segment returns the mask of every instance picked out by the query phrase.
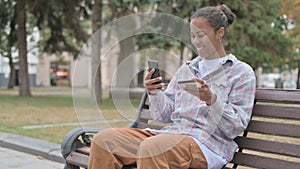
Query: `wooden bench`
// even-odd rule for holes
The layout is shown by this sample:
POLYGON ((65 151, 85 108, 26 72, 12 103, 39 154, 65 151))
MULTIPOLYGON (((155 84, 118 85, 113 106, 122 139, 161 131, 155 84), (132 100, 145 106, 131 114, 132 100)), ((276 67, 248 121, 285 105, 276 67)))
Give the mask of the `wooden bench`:
MULTIPOLYGON (((234 140, 239 144, 239 148, 235 154, 233 160, 224 168, 236 168, 239 166, 246 166, 246 168, 261 168, 284 169, 300 169, 300 90, 286 90, 264 89, 257 89, 255 103, 252 118, 245 132, 234 140)), ((89 148, 93 135, 99 131, 99 129, 87 129, 77 128, 68 133, 62 143, 62 153, 66 161, 65 169, 70 168, 72 169, 87 168, 89 156, 89 148)), ((153 128, 158 128, 162 127, 152 123, 149 113, 147 99, 147 94, 145 93, 142 97, 136 119, 129 127, 144 128, 148 127, 153 128)), ((134 169, 136 166, 125 166, 124 169, 134 169)))

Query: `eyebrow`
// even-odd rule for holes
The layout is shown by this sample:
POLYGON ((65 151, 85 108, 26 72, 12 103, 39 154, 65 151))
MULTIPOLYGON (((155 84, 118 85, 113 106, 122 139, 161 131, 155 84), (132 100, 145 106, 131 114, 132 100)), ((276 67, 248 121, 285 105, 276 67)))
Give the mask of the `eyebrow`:
POLYGON ((200 31, 194 32, 191 31, 191 33, 196 34, 202 33, 206 34, 206 32, 201 30, 200 31))

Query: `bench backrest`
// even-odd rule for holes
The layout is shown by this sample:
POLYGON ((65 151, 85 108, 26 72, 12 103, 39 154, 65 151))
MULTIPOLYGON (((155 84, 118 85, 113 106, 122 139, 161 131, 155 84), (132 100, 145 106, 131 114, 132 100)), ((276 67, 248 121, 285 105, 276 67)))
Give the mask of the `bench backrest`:
MULTIPOLYGON (((284 168, 293 169, 300 169, 300 90, 279 90, 257 89, 256 93, 255 104, 252 115, 253 116, 245 132, 240 136, 239 136, 234 140, 238 143, 239 147, 231 163, 226 167, 235 168, 239 165, 257 168, 276 168, 280 169, 284 168)), ((147 98, 147 94, 145 93, 142 98, 137 118, 131 127, 144 128, 161 128, 162 126, 153 123, 148 109, 149 109, 147 98)))

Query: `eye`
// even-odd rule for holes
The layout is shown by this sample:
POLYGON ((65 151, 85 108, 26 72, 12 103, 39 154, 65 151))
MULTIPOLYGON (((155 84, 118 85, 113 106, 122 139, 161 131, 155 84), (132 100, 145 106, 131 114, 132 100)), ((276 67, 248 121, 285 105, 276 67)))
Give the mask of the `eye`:
POLYGON ((195 37, 195 36, 192 32, 190 35, 193 40, 195 37))
POLYGON ((199 39, 203 38, 205 35, 206 34, 198 34, 197 37, 199 39))
POLYGON ((191 39, 201 39, 205 37, 207 35, 204 33, 195 33, 197 34, 191 33, 191 39))

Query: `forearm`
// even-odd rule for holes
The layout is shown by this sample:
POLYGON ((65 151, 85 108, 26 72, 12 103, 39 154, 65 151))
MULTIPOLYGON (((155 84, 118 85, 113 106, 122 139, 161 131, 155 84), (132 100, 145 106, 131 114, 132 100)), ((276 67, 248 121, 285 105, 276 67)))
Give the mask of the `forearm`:
POLYGON ((155 121, 163 123, 168 123, 172 120, 170 120, 170 116, 173 111, 174 108, 173 103, 175 103, 162 92, 158 92, 154 94, 149 94, 149 98, 150 106, 149 108, 152 119, 155 121))
POLYGON ((212 118, 219 129, 222 130, 225 135, 230 138, 234 138, 242 132, 244 131, 248 124, 251 117, 253 107, 254 103, 255 91, 256 90, 255 85, 255 78, 246 78, 244 78, 248 80, 241 80, 240 83, 235 84, 235 86, 228 95, 228 99, 222 98, 220 93, 221 92, 217 93, 217 98, 215 102, 209 107, 210 111, 209 113, 212 118))

